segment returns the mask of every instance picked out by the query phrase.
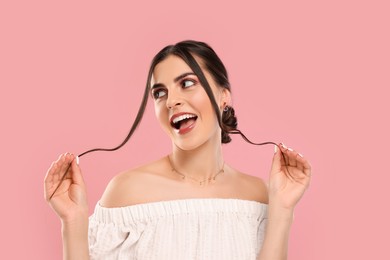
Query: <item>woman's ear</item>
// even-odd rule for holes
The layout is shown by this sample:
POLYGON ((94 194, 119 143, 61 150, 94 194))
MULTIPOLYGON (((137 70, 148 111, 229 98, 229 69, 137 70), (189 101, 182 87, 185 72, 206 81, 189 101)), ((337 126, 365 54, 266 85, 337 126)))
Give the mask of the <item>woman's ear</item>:
POLYGON ((220 108, 223 109, 227 106, 230 106, 231 104, 231 95, 230 91, 226 88, 223 88, 222 91, 221 95, 220 108))

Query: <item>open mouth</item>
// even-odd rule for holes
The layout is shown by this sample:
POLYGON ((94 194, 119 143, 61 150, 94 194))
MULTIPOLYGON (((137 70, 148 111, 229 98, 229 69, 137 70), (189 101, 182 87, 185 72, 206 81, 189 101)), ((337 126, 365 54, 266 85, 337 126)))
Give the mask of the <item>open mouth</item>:
POLYGON ((178 130, 186 128, 190 126, 196 121, 197 117, 196 115, 187 113, 177 116, 175 116, 172 118, 170 123, 172 127, 178 130))

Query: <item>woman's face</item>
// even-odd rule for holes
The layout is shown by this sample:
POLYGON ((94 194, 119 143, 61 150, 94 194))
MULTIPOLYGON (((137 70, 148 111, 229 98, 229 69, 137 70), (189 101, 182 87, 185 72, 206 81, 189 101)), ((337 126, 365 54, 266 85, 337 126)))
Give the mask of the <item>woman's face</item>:
MULTIPOLYGON (((174 55, 170 55, 156 66, 153 73, 151 81, 151 93, 154 100, 156 116, 165 132, 169 135, 173 143, 182 150, 193 150, 211 139, 220 142, 220 138, 221 132, 214 109, 212 107, 210 100, 198 79, 189 66, 180 58, 174 55)), ((221 111, 230 98, 229 91, 216 85, 208 71, 202 67, 202 63, 199 58, 194 57, 201 67, 214 94, 216 101, 219 106, 221 111)))

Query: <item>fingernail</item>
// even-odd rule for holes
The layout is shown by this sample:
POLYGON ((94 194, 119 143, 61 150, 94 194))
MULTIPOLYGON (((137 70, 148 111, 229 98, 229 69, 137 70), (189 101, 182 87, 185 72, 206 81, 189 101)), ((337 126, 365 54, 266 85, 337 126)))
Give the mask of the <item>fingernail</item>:
POLYGON ((297 154, 301 157, 302 157, 304 156, 300 153, 297 154))
POLYGON ((79 165, 79 156, 77 156, 76 159, 76 164, 79 165))
POLYGON ((288 149, 287 150, 292 151, 294 150, 290 148, 286 148, 288 149))
POLYGON ((288 148, 282 143, 281 142, 281 146, 286 149, 288 148))
POLYGON ((277 153, 278 149, 277 145, 274 145, 274 153, 277 153))

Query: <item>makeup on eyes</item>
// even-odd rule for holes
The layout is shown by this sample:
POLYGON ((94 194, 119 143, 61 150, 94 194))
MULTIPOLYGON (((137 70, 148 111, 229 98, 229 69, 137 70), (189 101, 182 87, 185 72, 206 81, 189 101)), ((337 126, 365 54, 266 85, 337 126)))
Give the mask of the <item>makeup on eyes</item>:
MULTIPOLYGON (((152 88, 151 89, 151 94, 153 98, 154 99, 156 100, 166 95, 167 94, 167 90, 163 84, 159 83, 158 84, 154 84, 152 88), (165 95, 160 95, 161 92, 165 92, 165 95)), ((179 83, 181 87, 185 89, 188 88, 189 88, 197 84, 197 80, 196 80, 192 78, 188 77, 186 78, 181 78, 179 83), (190 85, 186 85, 187 81, 188 82, 192 83, 190 85)), ((186 76, 182 76, 185 77, 189 75, 190 74, 186 73, 186 76)), ((176 81, 177 77, 175 80, 176 81)), ((183 75, 185 75, 184 73, 183 75)), ((179 77, 181 77, 180 75, 179 77)))
POLYGON ((195 80, 188 78, 187 79, 183 79, 180 83, 182 86, 182 87, 186 88, 190 87, 194 85, 196 85, 197 82, 195 80), (193 84, 189 86, 185 86, 182 84, 187 82, 191 82, 193 84))
POLYGON ((152 95, 153 99, 157 100, 158 99, 162 97, 159 93, 164 92, 165 92, 167 91, 161 88, 157 88, 159 89, 152 90, 152 95))

